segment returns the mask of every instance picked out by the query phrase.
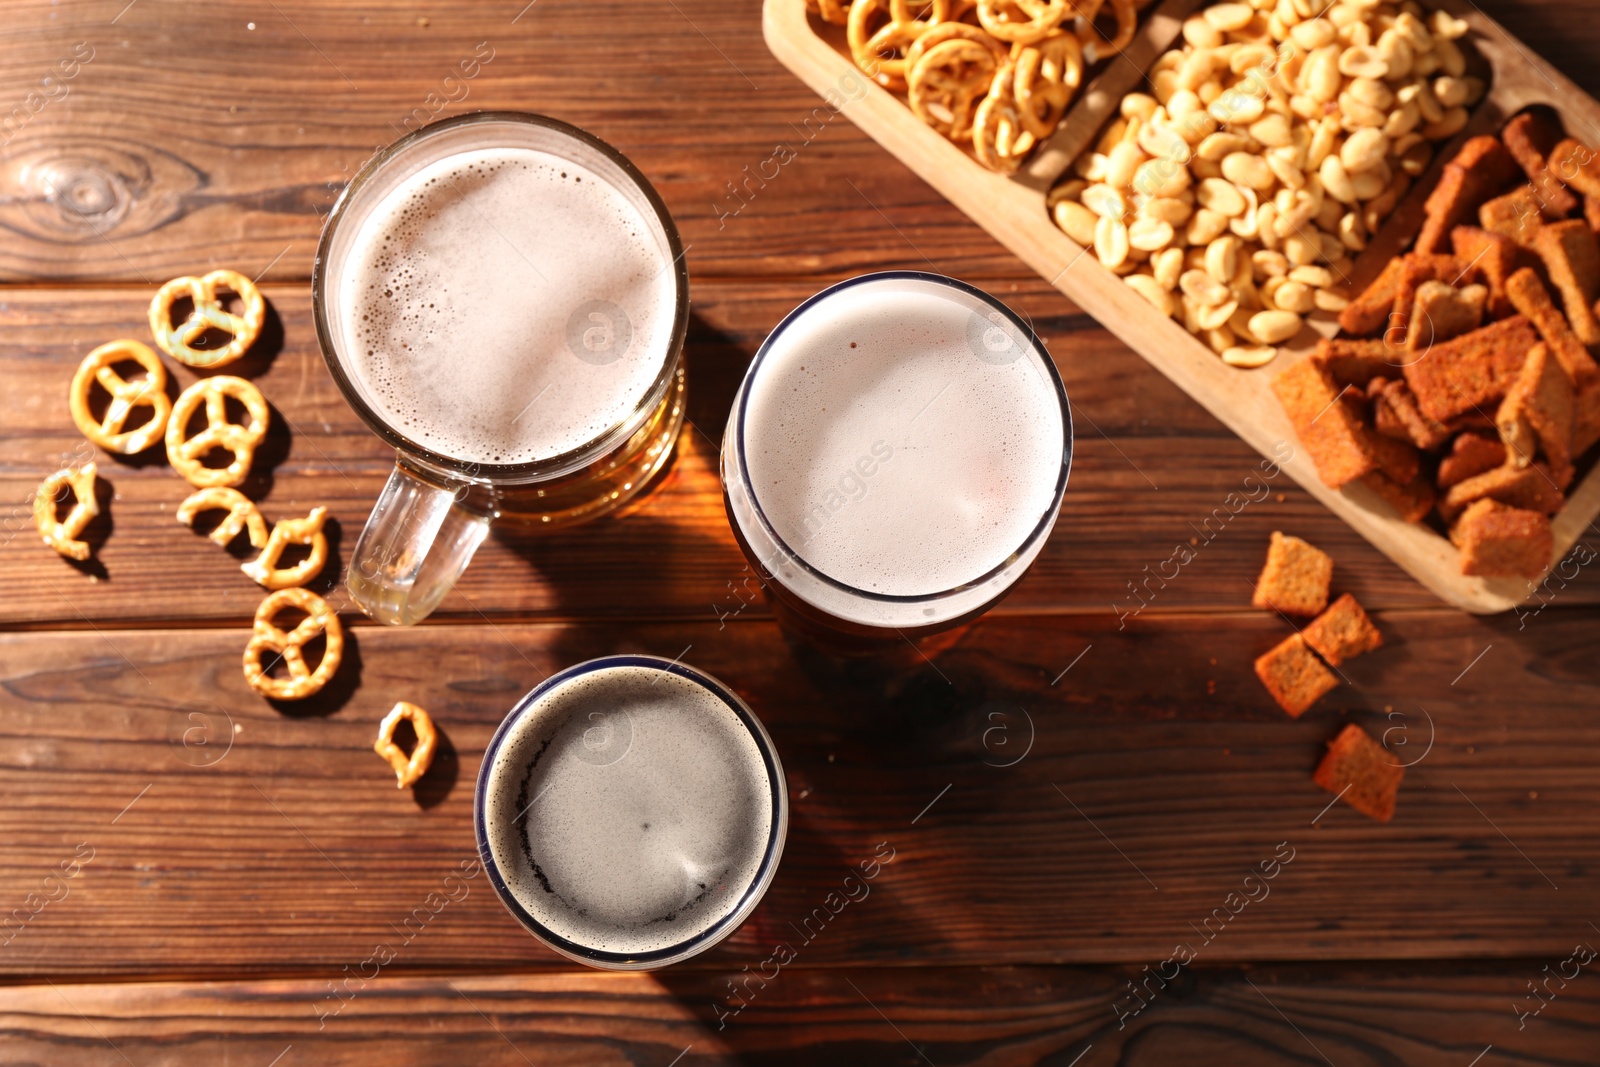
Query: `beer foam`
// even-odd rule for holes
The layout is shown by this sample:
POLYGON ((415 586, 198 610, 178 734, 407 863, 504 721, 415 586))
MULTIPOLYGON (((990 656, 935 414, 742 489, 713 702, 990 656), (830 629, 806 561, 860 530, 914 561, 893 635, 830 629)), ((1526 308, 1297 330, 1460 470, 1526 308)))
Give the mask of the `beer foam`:
POLYGON ((495 864, 514 897, 537 922, 559 937, 588 948, 633 956, 672 948, 699 936, 737 908, 760 875, 775 816, 771 782, 757 741, 732 708, 713 692, 676 673, 640 666, 602 667, 570 678, 545 693, 513 723, 495 757, 485 794, 484 825, 495 864))
POLYGON ((547 459, 582 447, 629 418, 646 398, 669 357, 676 296, 675 276, 660 227, 610 182, 587 166, 532 148, 497 148, 462 152, 434 161, 396 187, 362 221, 343 272, 339 305, 347 369, 368 402, 394 430, 430 449, 466 463, 519 463, 547 459), (569 337, 590 347, 575 355, 569 337))
POLYGON ((815 570, 853 589, 888 596, 928 596, 972 583, 1016 556, 1042 521, 1053 516, 1067 443, 1064 401, 1041 352, 1008 320, 962 289, 923 279, 896 277, 848 284, 811 304, 775 332, 745 384, 746 403, 738 424, 751 491, 771 525, 791 551, 815 570))

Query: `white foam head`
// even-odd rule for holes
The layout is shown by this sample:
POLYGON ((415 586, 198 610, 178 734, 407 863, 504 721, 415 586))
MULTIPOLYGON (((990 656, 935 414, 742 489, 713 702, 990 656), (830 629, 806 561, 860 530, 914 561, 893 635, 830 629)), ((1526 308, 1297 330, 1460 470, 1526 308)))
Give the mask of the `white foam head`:
POLYGON ((677 282, 662 227, 604 174, 569 157, 530 147, 471 148, 434 160, 389 190, 360 223, 339 276, 334 323, 347 374, 380 419, 405 438, 463 463, 508 464, 545 460, 581 448, 630 418, 647 398, 672 354, 677 282))
MULTIPOLYGON (((742 452, 731 469, 745 468, 749 491, 774 534, 811 569, 851 589, 886 597, 929 597, 978 581, 1015 558, 1056 514, 1069 442, 1065 398, 1046 356, 999 307, 965 289, 923 275, 874 276, 830 290, 794 314, 770 337, 747 377, 728 441, 742 452)), ((940 621, 936 611, 907 618, 905 624, 940 621)), ((831 602, 817 605, 850 619, 853 613, 831 602)))
POLYGON ((586 949, 629 957, 660 953, 696 940, 731 915, 754 904, 750 890, 770 877, 784 838, 780 768, 777 788, 755 733, 716 691, 646 660, 649 665, 575 667, 512 720, 487 769, 482 794, 482 827, 496 867, 517 904, 547 932, 586 949))

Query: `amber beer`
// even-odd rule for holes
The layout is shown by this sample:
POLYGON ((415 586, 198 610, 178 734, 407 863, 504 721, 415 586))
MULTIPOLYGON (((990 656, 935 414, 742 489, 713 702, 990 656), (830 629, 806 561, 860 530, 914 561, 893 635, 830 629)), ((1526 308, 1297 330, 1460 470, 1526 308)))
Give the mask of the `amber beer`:
POLYGON ((1041 551, 1058 514, 1070 466, 1072 435, 1067 397, 1053 363, 1030 329, 999 301, 960 281, 922 272, 890 272, 856 278, 831 287, 799 306, 771 333, 754 358, 736 398, 721 451, 725 500, 733 531, 789 621, 804 632, 892 642, 953 627, 982 613, 1004 596, 1041 551))

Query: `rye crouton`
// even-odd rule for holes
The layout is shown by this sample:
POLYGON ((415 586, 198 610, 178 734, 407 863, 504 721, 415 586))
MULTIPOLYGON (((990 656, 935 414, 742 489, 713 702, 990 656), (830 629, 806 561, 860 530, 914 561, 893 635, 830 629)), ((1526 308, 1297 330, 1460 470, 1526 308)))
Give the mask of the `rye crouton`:
POLYGON ((1404 268, 1400 274, 1390 315, 1383 337, 1384 343, 1395 350, 1425 348, 1435 340, 1433 326, 1430 320, 1419 318, 1417 332, 1410 329, 1413 316, 1417 314, 1418 292, 1430 282, 1437 282, 1449 287, 1473 285, 1479 277, 1477 268, 1450 255, 1412 254, 1404 257, 1404 268))
POLYGON ((1552 283, 1562 297, 1566 316, 1574 334, 1585 345, 1600 345, 1600 324, 1596 320, 1592 307, 1600 293, 1600 243, 1586 223, 1578 220, 1567 220, 1544 227, 1535 238, 1534 247, 1543 260, 1552 283))
POLYGON ((1446 490, 1468 478, 1487 472, 1504 464, 1506 459, 1506 449, 1503 443, 1496 438, 1474 433, 1462 433, 1455 438, 1450 453, 1441 459, 1438 471, 1437 482, 1439 490, 1446 490))
POLYGON ((1306 358, 1279 373, 1272 385, 1301 442, 1310 454, 1322 480, 1332 488, 1338 488, 1378 468, 1371 432, 1351 406, 1338 402, 1345 391, 1335 384, 1326 367, 1313 358, 1306 358))
POLYGON ((1314 355, 1327 369, 1336 384, 1365 388, 1375 379, 1393 376, 1398 372, 1398 365, 1389 358, 1393 355, 1381 339, 1339 339, 1323 338, 1319 342, 1314 355))
POLYGON ((1515 312, 1506 292, 1506 281, 1517 268, 1522 248, 1509 237, 1472 226, 1457 226, 1451 233, 1452 247, 1457 258, 1478 268, 1482 274, 1489 289, 1488 315, 1497 320, 1515 312))
POLYGON ((1540 344, 1531 349, 1520 375, 1499 408, 1497 422, 1501 438, 1507 449, 1508 462, 1516 468, 1531 465, 1536 452, 1544 455, 1557 485, 1570 484, 1572 473, 1569 452, 1573 428, 1574 398, 1572 382, 1545 344, 1540 344))
POLYGON ((1549 156, 1565 136, 1559 118, 1547 108, 1533 107, 1515 116, 1505 124, 1500 134, 1503 144, 1522 169, 1550 217, 1563 218, 1577 208, 1578 200, 1547 168, 1549 156))
POLYGON ((1518 314, 1432 347, 1404 368, 1404 374, 1423 414, 1442 423, 1473 411, 1497 405, 1515 381, 1529 350, 1540 340, 1528 319, 1518 314))
POLYGON ((1374 401, 1374 425, 1380 434, 1405 439, 1423 451, 1435 451, 1448 442, 1454 431, 1442 423, 1430 419, 1421 412, 1414 395, 1403 380, 1387 381, 1374 401))
POLYGON ((1392 819, 1405 768, 1358 726, 1348 723, 1330 745, 1312 778, 1318 786, 1339 797, 1356 810, 1381 823, 1387 823, 1392 819))
POLYGON ((1580 387, 1593 380, 1600 379, 1600 366, 1573 332, 1565 316, 1555 305, 1535 270, 1523 267, 1506 280, 1506 293, 1517 312, 1528 318, 1574 384, 1580 387))
POLYGON ((1522 185, 1509 193, 1489 200, 1480 207, 1478 216, 1481 228, 1506 237, 1522 247, 1532 250, 1536 236, 1545 226, 1544 208, 1533 189, 1522 185))
POLYGON ((1446 522, 1452 522, 1478 501, 1488 499, 1513 507, 1552 515, 1565 505, 1565 497, 1543 464, 1535 463, 1525 468, 1503 466, 1463 480, 1450 488, 1439 502, 1439 512, 1446 522))
POLYGON ((1593 381, 1576 393, 1574 403, 1574 425, 1571 448, 1571 454, 1576 457, 1584 453, 1600 439, 1600 381, 1593 381))
POLYGON ((1436 500, 1436 493, 1431 483, 1415 471, 1410 478, 1403 481, 1389 476, 1380 469, 1365 476, 1360 480, 1393 507, 1403 520, 1412 523, 1422 522, 1432 510, 1436 500))
POLYGON ((1406 267, 1406 257, 1397 257, 1390 260, 1375 280, 1360 294, 1350 301, 1340 313, 1339 322, 1342 332, 1358 337, 1367 337, 1378 333, 1386 327, 1393 309, 1400 278, 1406 267))
POLYGON ((1448 340, 1479 328, 1483 321, 1488 294, 1487 287, 1481 284, 1472 284, 1459 288, 1441 281, 1425 281, 1417 287, 1411 313, 1407 320, 1406 347, 1411 352, 1427 349, 1436 343, 1448 340))
POLYGON ((1439 253, 1447 249, 1450 233, 1456 226, 1468 221, 1479 207, 1513 181, 1519 172, 1518 164, 1499 140, 1490 135, 1470 138, 1446 167, 1439 181, 1425 203, 1425 220, 1415 245, 1416 252, 1439 253))
POLYGON ((1588 197, 1600 199, 1600 154, 1570 137, 1560 142, 1550 154, 1546 165, 1559 180, 1588 197))
POLYGON ((1305 642, 1331 665, 1337 667, 1347 660, 1382 646, 1382 636, 1352 595, 1346 592, 1301 631, 1305 642))
POLYGON ((1302 539, 1273 530, 1265 563, 1256 585, 1251 604, 1258 609, 1277 610, 1291 615, 1310 616, 1318 614, 1326 607, 1334 563, 1329 555, 1302 539))
POLYGON ((1462 573, 1470 576, 1539 578, 1549 566, 1553 550, 1553 536, 1549 518, 1540 512, 1511 507, 1494 500, 1485 499, 1474 503, 1451 528, 1451 541, 1460 549, 1462 573))
POLYGON ((1309 648, 1299 633, 1291 635, 1255 660, 1254 667, 1258 677, 1280 707, 1292 717, 1298 718, 1320 698, 1338 685, 1338 680, 1309 648))

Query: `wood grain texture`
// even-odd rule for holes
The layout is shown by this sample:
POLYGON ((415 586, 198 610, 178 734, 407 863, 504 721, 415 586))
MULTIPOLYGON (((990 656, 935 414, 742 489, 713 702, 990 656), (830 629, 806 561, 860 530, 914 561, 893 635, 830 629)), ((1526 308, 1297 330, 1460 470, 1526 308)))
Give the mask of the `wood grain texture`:
POLYGON ((1238 1067, 1332 1062, 1342 1067, 1461 1067, 1492 1045, 1486 1065, 1586 1063, 1600 1037, 1600 1004, 1593 985, 1574 980, 1520 1030, 1511 1006, 1548 961, 1535 958, 1448 969, 1424 964, 1353 964, 1316 972, 1303 967, 1199 968, 1185 973, 1119 1030, 1111 1007, 1132 975, 1123 971, 1059 968, 785 969, 734 1015, 725 979, 698 973, 357 979, 336 998, 325 980, 136 985, 41 985, 9 988, 0 1011, 0 1065, 58 1062, 116 1067, 132 1063, 352 1064, 379 1062, 401 1067, 447 1061, 491 1065, 556 1064, 847 1064, 1122 1067, 1167 1067, 1175 1063, 1225 1063, 1238 1067))
MULTIPOLYGON (((1374 608, 1428 606, 1438 602, 1284 475, 1264 480, 1258 456, 1163 378, 1035 279, 992 286, 1034 323, 1052 349, 1073 403, 1077 428, 1073 468, 1062 516, 1041 558, 1001 608, 1001 612, 1128 611, 1153 598, 1150 611, 1233 609, 1248 603, 1271 529, 1287 529, 1330 551, 1338 561, 1340 585, 1374 608), (1175 580, 1172 559, 1179 545, 1198 553, 1175 580)), ((81 355, 106 339, 143 335, 145 288, 11 290, 0 298, 8 342, 0 351, 0 527, 0 566, 10 595, 0 600, 0 625, 59 626, 180 620, 247 621, 262 595, 238 570, 240 559, 179 526, 173 512, 190 489, 166 464, 159 447, 133 463, 101 453, 98 464, 109 498, 108 518, 92 529, 101 571, 75 567, 45 548, 34 533, 28 501, 44 473, 94 452, 72 426, 66 407, 67 384, 81 355)), ((689 342, 690 418, 675 466, 658 489, 615 518, 556 535, 500 530, 490 539, 440 613, 445 619, 666 617, 714 620, 748 600, 746 566, 727 525, 715 463, 723 424, 746 363, 774 323, 815 290, 813 281, 697 282, 689 342)), ((274 406, 276 422, 248 487, 270 521, 327 505, 337 523, 336 552, 343 563, 392 464, 392 455, 342 402, 316 345, 307 293, 302 286, 267 286, 272 315, 262 351, 241 365, 274 406)), ((1593 569, 1572 569, 1578 578, 1558 591, 1564 604, 1600 601, 1593 569)), ((174 390, 194 380, 193 372, 168 360, 174 390)))
MULTIPOLYGON (((1408 521, 1365 484, 1336 489, 1325 484, 1270 387, 1273 377, 1339 330, 1336 315, 1315 312, 1266 368, 1245 371, 1224 364, 1210 348, 1175 319, 1160 312, 1047 219, 1046 194, 1114 116, 1124 95, 1140 86, 1146 66, 1177 38, 1183 20, 1205 5, 1206 0, 1166 0, 1148 12, 1126 53, 1087 83, 1062 123, 1014 175, 995 173, 916 116, 899 96, 873 83, 861 84, 860 95, 841 98, 838 88, 859 75, 857 65, 837 33, 807 12, 805 0, 764 0, 766 44, 792 71, 1058 288, 1144 357, 1264 456, 1274 457, 1291 477, 1424 585, 1455 607, 1479 613, 1503 612, 1523 604, 1532 590, 1523 578, 1486 578, 1463 575, 1459 553, 1438 529, 1408 521)), ((1465 129, 1445 144, 1406 202, 1419 205, 1460 143, 1468 136, 1493 132, 1520 109, 1537 102, 1556 108, 1570 131, 1600 131, 1600 105, 1543 59, 1532 55, 1469 0, 1442 0, 1440 5, 1472 27, 1467 42, 1493 72, 1488 90, 1465 129)), ((1600 465, 1582 470, 1561 512, 1554 519, 1554 567, 1600 514, 1600 465)), ((1402 209, 1392 214, 1355 263, 1355 276, 1371 278, 1404 244, 1406 225, 1420 226, 1420 216, 1402 209)))
MULTIPOLYGON (((1122 632, 1102 618, 984 619, 929 666, 909 650, 900 669, 835 663, 788 645, 772 623, 531 626, 354 627, 343 672, 327 695, 277 709, 245 689, 239 666, 243 629, 14 634, 0 646, 0 840, 0 902, 13 909, 83 843, 94 852, 66 899, 40 910, 0 953, 0 972, 17 976, 302 974, 363 957, 373 937, 390 936, 472 849, 471 788, 488 736, 517 697, 550 672, 596 655, 632 650, 680 657, 723 678, 761 714, 785 763, 794 812, 782 867, 766 899, 736 936, 688 966, 734 970, 793 938, 850 867, 887 842, 896 855, 872 889, 805 949, 808 963, 1161 962, 1179 939, 1193 939, 1244 877, 1285 843, 1294 856, 1270 891, 1205 945, 1202 960, 1546 954, 1587 935, 1599 847, 1592 831, 1600 747, 1590 613, 1550 609, 1525 627, 1428 612, 1379 614, 1389 647, 1346 665, 1349 682, 1296 722, 1274 707, 1248 667, 1289 628, 1268 615, 1138 617, 1122 632), (1349 720, 1388 740, 1396 762, 1411 763, 1394 823, 1380 826, 1337 804, 1309 781, 1322 747, 1349 720), (429 708, 450 747, 413 799, 370 748, 378 720, 398 698, 429 708)), ((571 967, 522 934, 482 881, 402 953, 396 968, 571 967)))

